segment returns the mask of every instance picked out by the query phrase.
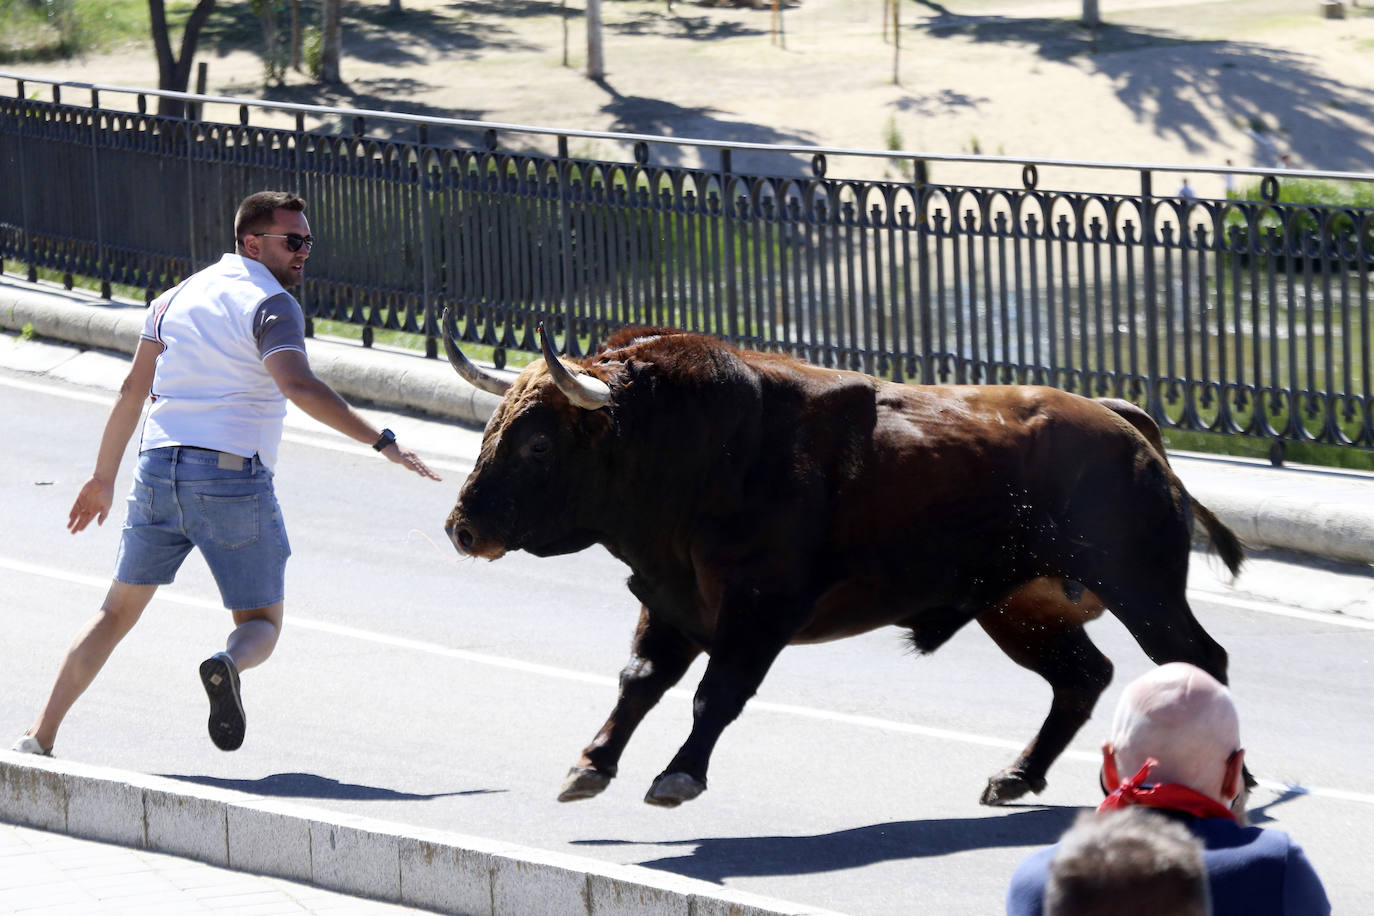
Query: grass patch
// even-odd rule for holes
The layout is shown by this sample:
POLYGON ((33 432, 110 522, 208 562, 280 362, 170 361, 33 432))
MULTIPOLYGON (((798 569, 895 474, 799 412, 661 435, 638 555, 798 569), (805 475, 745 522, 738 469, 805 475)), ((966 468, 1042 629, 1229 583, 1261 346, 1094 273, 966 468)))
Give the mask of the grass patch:
MULTIPOLYGON (((425 337, 419 334, 383 329, 373 329, 373 343, 423 353, 425 349, 425 337)), ((363 326, 335 320, 315 318, 313 322, 316 335, 356 341, 362 341, 363 326)), ((462 343, 463 353, 475 362, 494 363, 493 355, 496 348, 487 345, 472 343, 462 343)), ((541 357, 537 354, 511 349, 505 349, 505 367, 518 370, 541 357)))
MULTIPOLYGON (((1308 204, 1342 207, 1374 208, 1374 182, 1324 180, 1320 179, 1279 179, 1279 203, 1308 204)), ((1261 200, 1261 186, 1259 181, 1236 189, 1231 196, 1236 198, 1250 200, 1261 200)))
MULTIPOLYGON (((1163 439, 1168 450, 1207 453, 1263 460, 1269 460, 1271 444, 1268 440, 1220 434, 1174 430, 1163 430, 1163 439)), ((1374 452, 1355 448, 1285 441, 1285 462, 1374 472, 1374 452)))
MULTIPOLYGON (((0 63, 14 63, 61 60, 85 54, 107 51, 131 43, 151 43, 150 21, 147 4, 144 0, 0 0, 0 21, 5 23, 4 33, 0 40, 0 63)), ((176 40, 194 4, 182 0, 167 4, 169 26, 176 40)))

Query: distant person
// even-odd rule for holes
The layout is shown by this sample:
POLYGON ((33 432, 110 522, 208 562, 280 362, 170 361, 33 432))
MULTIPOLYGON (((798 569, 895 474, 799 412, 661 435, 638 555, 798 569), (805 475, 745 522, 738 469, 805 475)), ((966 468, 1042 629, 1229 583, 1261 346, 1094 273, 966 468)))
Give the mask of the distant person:
MULTIPOLYGON (((1181 823, 1203 842, 1213 911, 1216 916, 1326 916, 1331 910, 1322 883, 1300 847, 1283 832, 1240 825, 1231 809, 1243 790, 1244 752, 1240 744, 1238 716, 1229 690, 1205 672, 1184 662, 1159 666, 1127 686, 1117 707, 1110 739, 1103 745, 1102 787, 1110 793, 1097 811, 1104 814, 1133 806, 1149 807, 1181 823)), ((1059 846, 1038 851, 1023 861, 1014 874, 1007 895, 1007 913, 1012 916, 1038 916, 1045 912, 1045 893, 1052 861, 1059 846)))
POLYGON ((1133 806, 1102 814, 1084 813, 1061 840, 1050 864, 1044 907, 1045 916, 1208 916, 1212 912, 1202 843, 1183 825, 1147 808, 1133 806))
MULTIPOLYGON (((1235 176, 1228 170, 1224 175, 1224 186, 1225 194, 1228 199, 1234 196, 1235 192, 1235 176)), ((1229 158, 1224 161, 1228 169, 1233 167, 1233 160, 1229 158)))
POLYGON ((1195 191, 1191 187, 1188 179, 1184 177, 1177 196, 1186 203, 1193 201, 1197 198, 1195 191))
POLYGON ((82 487, 68 516, 72 534, 104 521, 112 506, 115 481, 126 447, 149 397, 151 401, 142 430, 138 462, 111 585, 99 612, 86 624, 68 650, 50 694, 37 719, 13 747, 23 753, 50 754, 63 719, 137 621, 160 585, 170 584, 191 548, 200 549, 235 625, 223 650, 206 659, 198 670, 210 702, 209 733, 216 746, 228 752, 241 746, 246 729, 238 674, 267 660, 276 645, 283 619, 285 563, 291 552, 272 483, 288 398, 308 414, 425 478, 439 479, 414 452, 399 445, 390 430, 377 430, 312 373, 305 351, 303 310, 287 289, 299 283, 315 242, 305 215, 305 200, 289 192, 263 191, 243 199, 235 218, 236 250, 160 296, 150 305, 133 361, 105 425, 94 472, 82 487))

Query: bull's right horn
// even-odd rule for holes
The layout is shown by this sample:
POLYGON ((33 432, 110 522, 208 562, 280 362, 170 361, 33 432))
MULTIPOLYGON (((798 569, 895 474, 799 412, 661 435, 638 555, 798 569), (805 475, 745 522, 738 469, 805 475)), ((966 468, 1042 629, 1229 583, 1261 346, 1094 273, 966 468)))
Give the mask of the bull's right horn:
POLYGON ((456 322, 451 309, 445 306, 441 315, 441 325, 443 345, 449 361, 458 374, 475 387, 498 396, 504 396, 511 383, 503 378, 487 373, 468 360, 456 344, 456 322))
POLYGON ((538 328, 543 356, 549 372, 556 385, 574 405, 587 410, 598 410, 611 402, 611 392, 609 386, 601 380, 589 375, 571 373, 554 352, 549 334, 541 323, 538 328))

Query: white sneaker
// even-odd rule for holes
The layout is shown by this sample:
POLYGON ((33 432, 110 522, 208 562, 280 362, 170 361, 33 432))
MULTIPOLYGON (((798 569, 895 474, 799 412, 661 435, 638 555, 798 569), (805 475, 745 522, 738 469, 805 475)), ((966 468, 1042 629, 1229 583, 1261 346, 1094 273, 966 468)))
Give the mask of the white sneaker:
POLYGON ((51 757, 52 755, 51 749, 44 749, 36 738, 26 734, 16 741, 12 748, 14 752, 51 757))

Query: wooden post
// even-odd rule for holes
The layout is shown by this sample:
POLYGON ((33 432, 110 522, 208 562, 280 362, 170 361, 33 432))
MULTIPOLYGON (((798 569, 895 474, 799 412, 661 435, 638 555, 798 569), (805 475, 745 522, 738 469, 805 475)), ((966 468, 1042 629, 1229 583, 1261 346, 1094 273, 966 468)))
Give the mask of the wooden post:
POLYGON ((900 75, 900 13, 899 0, 889 0, 892 12, 892 25, 894 56, 893 61, 893 83, 897 85, 901 84, 900 75))

